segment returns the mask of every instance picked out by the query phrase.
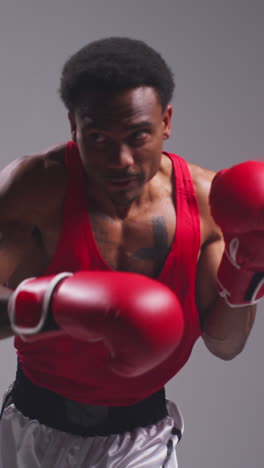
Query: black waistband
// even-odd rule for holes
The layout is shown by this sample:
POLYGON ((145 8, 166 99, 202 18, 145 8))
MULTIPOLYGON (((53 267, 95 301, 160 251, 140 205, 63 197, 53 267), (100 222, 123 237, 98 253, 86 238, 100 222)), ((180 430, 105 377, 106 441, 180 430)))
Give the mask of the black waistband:
POLYGON ((37 420, 42 424, 66 432, 78 435, 86 436, 107 435, 120 433, 132 430, 139 427, 145 427, 156 423, 162 419, 168 414, 166 407, 165 390, 162 389, 139 403, 129 406, 112 407, 100 406, 92 406, 76 402, 62 397, 55 393, 33 384, 27 377, 22 370, 20 364, 18 367, 16 377, 10 396, 17 409, 25 416, 37 420))

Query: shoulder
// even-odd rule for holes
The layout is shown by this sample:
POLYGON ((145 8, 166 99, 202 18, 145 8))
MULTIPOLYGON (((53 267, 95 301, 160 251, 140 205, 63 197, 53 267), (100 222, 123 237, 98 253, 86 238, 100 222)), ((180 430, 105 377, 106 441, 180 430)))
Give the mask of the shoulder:
POLYGON ((60 193, 64 192, 66 180, 66 170, 64 160, 65 149, 66 145, 65 144, 47 149, 40 153, 20 157, 14 160, 0 171, 0 222, 5 222, 20 218, 26 219, 31 216, 37 216, 38 212, 49 208, 52 202, 56 200, 60 193))
POLYGON ((221 240, 222 236, 220 228, 216 225, 210 213, 209 196, 212 181, 216 173, 208 169, 202 168, 200 166, 187 162, 193 183, 199 209, 200 216, 201 230, 202 244, 213 242, 219 240, 221 240))
POLYGON ((191 178, 197 201, 200 216, 201 238, 201 247, 206 244, 222 239, 221 231, 211 216, 209 202, 209 195, 212 181, 216 173, 211 170, 203 168, 188 161, 184 158, 171 153, 165 153, 165 155, 169 155, 169 158, 162 158, 162 174, 166 176, 166 180, 171 180, 172 172, 172 164, 171 162, 173 158, 179 158, 180 161, 184 162, 184 166, 187 165, 191 178))
POLYGON ((212 181, 216 173, 193 164, 188 163, 197 199, 200 215, 201 237, 201 244, 200 253, 197 266, 196 283, 196 303, 202 323, 207 310, 215 301, 218 296, 216 285, 216 279, 217 273, 224 249, 224 243, 221 229, 215 223, 211 215, 209 201, 209 195, 212 181))

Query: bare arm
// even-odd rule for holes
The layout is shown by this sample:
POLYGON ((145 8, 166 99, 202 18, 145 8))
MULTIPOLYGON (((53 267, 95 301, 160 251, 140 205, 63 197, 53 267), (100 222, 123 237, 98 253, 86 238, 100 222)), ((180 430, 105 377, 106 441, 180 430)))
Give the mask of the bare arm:
POLYGON ((10 289, 0 285, 0 339, 7 338, 13 336, 13 332, 11 329, 7 311, 7 308, 8 300, 12 292, 10 289))
POLYGON ((224 360, 229 360, 233 358, 242 351, 246 342, 254 322, 256 311, 256 306, 231 308, 219 294, 216 289, 216 276, 219 264, 222 257, 223 247, 223 240, 216 240, 205 247, 201 255, 198 265, 198 279, 197 283, 199 308, 201 313, 202 329, 202 337, 207 348, 215 355, 224 360))
POLYGON ((45 233, 46 225, 48 233, 53 226, 53 218, 59 220, 58 207, 62 202, 64 192, 61 188, 64 181, 64 172, 61 165, 53 157, 53 153, 26 157, 15 160, 0 172, 0 339, 9 337, 13 335, 9 322, 7 310, 7 303, 13 289, 24 279, 28 277, 41 275, 45 270, 48 261, 47 246, 44 235, 41 241, 36 234, 37 227, 45 233))
POLYGON ((256 311, 256 306, 230 307, 223 298, 218 295, 216 284, 217 272, 221 261, 224 250, 224 242, 221 231, 216 225, 211 217, 208 198, 212 180, 214 173, 210 171, 204 170, 195 166, 191 166, 191 170, 196 191, 200 212, 202 241, 201 244, 201 251, 197 267, 196 288, 196 300, 201 320, 202 330, 202 337, 205 344, 212 353, 222 359, 229 360, 233 358, 241 352, 246 342, 254 322, 256 311))

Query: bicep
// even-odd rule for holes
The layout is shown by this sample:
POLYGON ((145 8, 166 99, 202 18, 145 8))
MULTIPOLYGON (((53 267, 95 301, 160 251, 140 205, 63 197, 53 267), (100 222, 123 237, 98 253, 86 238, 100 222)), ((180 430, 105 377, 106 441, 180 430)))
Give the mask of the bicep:
POLYGON ((219 239, 206 244, 202 247, 197 266, 196 285, 196 302, 201 322, 203 323, 207 310, 212 306, 218 297, 216 282, 217 273, 224 250, 224 242, 220 237, 219 239))
POLYGON ((0 224, 0 284, 7 285, 12 288, 16 287, 18 283, 27 277, 39 274, 44 263, 44 255, 43 248, 37 244, 35 237, 33 235, 33 227, 28 224, 20 222, 12 222, 4 224, 0 224))
POLYGON ((10 325, 7 310, 7 304, 11 293, 22 280, 28 277, 35 276, 40 266, 41 254, 40 256, 39 248, 33 238, 31 226, 16 222, 0 224, 0 339, 6 338, 13 335, 10 325))
POLYGON ((32 265, 41 254, 33 235, 34 224, 39 215, 40 210, 38 200, 39 197, 34 188, 38 185, 39 180, 39 174, 37 170, 42 163, 41 159, 27 156, 15 160, 0 171, 0 284, 10 284, 11 277, 16 279, 11 281, 13 286, 16 282, 28 276, 32 269, 32 265))

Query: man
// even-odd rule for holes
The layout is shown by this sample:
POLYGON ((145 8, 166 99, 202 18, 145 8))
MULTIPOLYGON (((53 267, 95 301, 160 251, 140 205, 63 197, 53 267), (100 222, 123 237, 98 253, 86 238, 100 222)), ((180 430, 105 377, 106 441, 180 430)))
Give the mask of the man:
POLYGON ((210 351, 221 359, 230 360, 244 348, 255 317, 256 302, 263 296, 263 261, 258 248, 263 240, 263 164, 249 161, 216 175, 163 151, 163 141, 170 137, 172 111, 171 100, 174 86, 172 73, 160 55, 143 42, 125 38, 110 38, 91 43, 72 56, 64 65, 59 92, 68 110, 72 141, 41 154, 20 158, 2 171, 0 208, 1 230, 1 334, 2 338, 16 334, 15 343, 18 354, 17 378, 5 398, 0 426, 0 467, 64 467, 177 467, 175 447, 182 434, 183 422, 177 406, 165 399, 164 386, 188 360, 194 343, 200 335, 210 351), (249 193, 248 187, 254 187, 254 193, 249 193))

